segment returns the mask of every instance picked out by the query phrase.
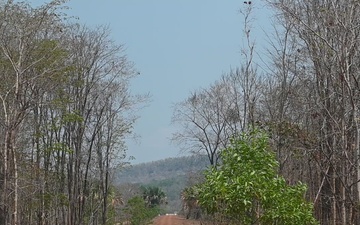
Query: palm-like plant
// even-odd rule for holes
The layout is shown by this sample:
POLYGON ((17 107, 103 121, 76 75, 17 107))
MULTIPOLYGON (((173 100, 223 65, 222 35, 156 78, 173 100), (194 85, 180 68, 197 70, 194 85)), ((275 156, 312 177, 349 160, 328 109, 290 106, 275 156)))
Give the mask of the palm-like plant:
POLYGON ((191 216, 194 216, 197 220, 200 216, 200 209, 198 203, 198 192, 195 186, 191 186, 193 187, 187 187, 182 190, 181 195, 182 204, 183 206, 182 210, 188 220, 191 216))
POLYGON ((161 188, 157 187, 142 187, 143 197, 148 207, 153 207, 158 206, 161 204, 166 203, 166 195, 161 188))

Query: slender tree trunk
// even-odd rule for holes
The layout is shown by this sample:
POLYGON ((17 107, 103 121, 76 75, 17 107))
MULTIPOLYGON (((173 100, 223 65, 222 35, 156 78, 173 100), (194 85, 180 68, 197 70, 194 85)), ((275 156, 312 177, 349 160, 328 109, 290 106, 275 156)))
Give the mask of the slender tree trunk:
MULTIPOLYGON (((9 205, 8 190, 8 163, 9 141, 8 143, 9 137, 9 133, 6 131, 5 133, 3 155, 4 159, 3 162, 3 186, 2 195, 3 207, 2 212, 3 214, 2 219, 4 223, 2 224, 7 224, 9 223, 8 210, 9 205)), ((6 120, 7 116, 5 113, 5 118, 6 120)))
POLYGON ((12 154, 13 161, 14 177, 14 198, 13 203, 14 201, 13 212, 13 225, 17 225, 19 224, 18 211, 18 192, 19 188, 18 183, 18 169, 17 158, 16 153, 14 148, 15 144, 16 143, 13 143, 12 154))
MULTIPOLYGON (((360 145, 360 130, 358 121, 359 117, 358 116, 359 113, 357 111, 355 106, 354 109, 353 107, 355 117, 354 121, 355 129, 355 137, 354 146, 356 154, 355 164, 356 166, 356 188, 357 186, 355 193, 357 193, 357 198, 358 205, 360 202, 360 145)), ((359 209, 358 209, 353 213, 355 213, 355 217, 354 220, 356 221, 360 221, 360 216, 359 209)))

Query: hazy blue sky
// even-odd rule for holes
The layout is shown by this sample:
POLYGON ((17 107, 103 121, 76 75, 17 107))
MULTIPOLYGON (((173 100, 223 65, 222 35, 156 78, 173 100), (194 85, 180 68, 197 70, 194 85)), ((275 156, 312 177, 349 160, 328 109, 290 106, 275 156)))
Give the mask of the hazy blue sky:
MULTIPOLYGON (((202 87, 206 87, 232 68, 240 66, 241 60, 243 17, 238 10, 248 6, 241 1, 231 0, 73 0, 66 4, 71 7, 69 14, 79 17, 81 23, 91 26, 104 24, 109 25, 112 32, 111 36, 117 43, 126 45, 128 58, 135 63, 136 69, 142 73, 132 84, 133 93, 138 94, 150 92, 151 96, 151 101, 148 107, 139 112, 140 117, 135 126, 135 132, 140 135, 139 143, 128 140, 128 154, 133 156, 137 159, 132 163, 138 163, 172 157, 180 155, 179 148, 170 143, 170 138, 176 127, 171 124, 172 110, 172 105, 188 97, 190 92, 202 87)), ((253 0, 252 4, 255 10, 253 15, 255 19, 253 35, 256 39, 259 48, 264 45, 264 35, 262 30, 267 30, 270 25, 270 14, 261 4, 260 0, 253 0)))

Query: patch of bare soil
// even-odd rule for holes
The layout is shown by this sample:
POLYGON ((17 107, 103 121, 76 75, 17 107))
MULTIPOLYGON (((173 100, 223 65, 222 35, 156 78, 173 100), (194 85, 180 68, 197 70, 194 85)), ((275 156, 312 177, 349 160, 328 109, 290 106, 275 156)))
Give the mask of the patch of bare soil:
POLYGON ((154 219, 154 223, 153 221, 152 225, 200 225, 200 222, 198 221, 192 220, 188 220, 182 217, 175 215, 163 215, 165 216, 160 216, 154 219))

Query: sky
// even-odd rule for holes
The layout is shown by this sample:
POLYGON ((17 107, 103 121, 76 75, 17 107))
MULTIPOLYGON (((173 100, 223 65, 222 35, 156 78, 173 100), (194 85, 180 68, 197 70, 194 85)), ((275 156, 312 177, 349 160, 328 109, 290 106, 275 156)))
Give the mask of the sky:
MULTIPOLYGON (((93 27, 100 25, 108 25, 111 31, 111 37, 116 43, 125 45, 127 58, 134 63, 136 69, 140 72, 140 76, 135 78, 131 84, 131 90, 133 94, 144 94, 149 93, 151 97, 146 107, 137 112, 140 117, 134 127, 134 132, 140 137, 136 140, 127 139, 128 150, 127 155, 136 157, 132 164, 152 161, 172 157, 183 156, 179 147, 170 142, 171 135, 180 128, 171 123, 173 111, 173 105, 187 98, 191 92, 200 88, 205 88, 217 80, 223 74, 241 65, 241 50, 243 46, 243 25, 244 17, 238 11, 249 6, 242 1, 230 0, 112 0, 72 0, 65 4, 70 7, 67 14, 78 17, 80 23, 93 27)), ((261 0, 253 0, 252 4, 254 21, 252 35, 260 49, 265 44, 264 31, 270 27, 271 12, 262 5, 261 0)), ((34 3, 41 0, 33 0, 34 3)))

